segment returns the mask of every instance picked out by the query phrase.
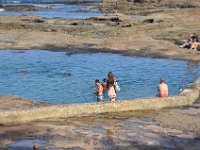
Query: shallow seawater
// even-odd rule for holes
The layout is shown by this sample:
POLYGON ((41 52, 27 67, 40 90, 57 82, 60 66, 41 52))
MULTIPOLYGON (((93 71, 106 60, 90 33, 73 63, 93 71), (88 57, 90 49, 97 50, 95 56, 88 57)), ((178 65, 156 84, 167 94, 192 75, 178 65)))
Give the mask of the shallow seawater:
POLYGON ((23 150, 28 150, 33 149, 33 145, 37 143, 37 145, 41 146, 39 147, 43 149, 48 149, 47 145, 46 147, 47 143, 47 142, 43 140, 37 139, 29 139, 23 140, 25 139, 17 141, 16 141, 13 143, 8 145, 7 149, 12 150, 20 149, 23 150))
POLYGON ((32 5, 38 7, 50 8, 50 10, 46 10, 28 11, 23 11, 17 10, 19 11, 10 11, 6 10, 4 11, 0 11, 0 14, 10 15, 14 15, 33 14, 38 15, 42 17, 51 18, 73 19, 84 19, 92 17, 101 16, 105 14, 101 13, 100 14, 99 7, 82 5, 81 5, 61 4, 62 0, 54 2, 55 1, 40 1, 42 0, 34 1, 28 1, 24 0, 26 1, 8 1, 3 3, 4 6, 9 6, 32 5), (51 3, 43 3, 45 2, 53 2, 51 3))
MULTIPOLYGON (((19 51, 15 50, 0 50, 0 95, 16 95, 34 100, 42 101, 50 103, 59 104, 94 102, 96 101, 96 96, 94 93, 94 81, 97 79, 101 80, 107 77, 107 73, 111 71, 115 74, 117 81, 121 88, 120 92, 117 93, 117 99, 120 100, 156 96, 157 94, 157 87, 160 77, 164 77, 169 86, 169 95, 178 95, 181 88, 185 88, 185 85, 192 83, 199 75, 199 65, 190 63, 185 61, 179 61, 163 59, 156 59, 137 57, 122 56, 122 55, 107 53, 80 53, 69 55, 69 53, 63 52, 55 52, 40 50, 19 51)), ((105 95, 105 101, 109 100, 105 95)))

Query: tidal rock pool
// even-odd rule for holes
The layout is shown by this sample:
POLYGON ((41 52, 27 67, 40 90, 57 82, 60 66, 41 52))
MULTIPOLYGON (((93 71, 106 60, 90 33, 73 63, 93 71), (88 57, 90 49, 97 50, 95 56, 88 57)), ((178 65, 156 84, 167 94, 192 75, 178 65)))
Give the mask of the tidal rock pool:
MULTIPOLYGON (((181 89, 183 89, 193 82, 199 75, 199 64, 194 64, 184 61, 161 59, 155 59, 138 57, 124 56, 116 54, 106 53, 77 53, 73 54, 66 52, 54 52, 42 50, 31 50, 27 51, 11 50, 0 50, 0 95, 16 95, 30 99, 40 101, 56 104, 85 103, 88 102, 96 102, 96 96, 94 93, 94 81, 97 79, 102 80, 107 77, 107 72, 112 71, 115 75, 121 89, 117 94, 117 100, 121 100, 138 98, 156 96, 157 94, 157 87, 160 77, 164 77, 169 87, 169 95, 178 95, 181 89)), ((108 102, 108 98, 105 93, 104 99, 108 102)))

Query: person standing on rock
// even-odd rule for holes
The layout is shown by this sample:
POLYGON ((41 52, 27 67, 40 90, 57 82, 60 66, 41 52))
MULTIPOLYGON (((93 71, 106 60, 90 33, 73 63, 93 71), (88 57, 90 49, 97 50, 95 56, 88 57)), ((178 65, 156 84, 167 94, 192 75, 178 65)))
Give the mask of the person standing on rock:
POLYGON ((159 92, 158 96, 161 97, 168 97, 168 85, 165 83, 164 78, 161 78, 160 80, 160 84, 158 86, 158 94, 159 92))

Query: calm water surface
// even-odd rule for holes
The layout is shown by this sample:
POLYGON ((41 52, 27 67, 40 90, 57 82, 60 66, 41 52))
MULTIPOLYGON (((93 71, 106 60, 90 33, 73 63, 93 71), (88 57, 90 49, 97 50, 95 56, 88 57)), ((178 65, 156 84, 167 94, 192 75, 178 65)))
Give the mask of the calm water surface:
MULTIPOLYGON (((60 4, 58 3, 63 1, 65 0, 52 1, 54 0, 33 0, 35 1, 29 0, 6 0, 2 2, 5 6, 16 5, 32 5, 38 7, 52 8, 50 9, 52 10, 47 10, 29 11, 0 11, 0 14, 11 15, 18 15, 29 14, 33 14, 48 18, 53 18, 72 19, 83 19, 92 17, 101 16, 105 14, 100 13, 99 8, 94 6, 78 5, 60 4), (46 4, 43 2, 56 2, 53 4, 46 4)), ((91 0, 89 1, 94 1, 99 2, 98 0, 91 0)))
POLYGON ((143 97, 156 96, 157 92, 157 85, 161 76, 166 78, 166 81, 169 85, 169 95, 178 95, 183 81, 183 84, 187 84, 192 83, 193 80, 199 76, 199 64, 190 64, 190 62, 161 59, 157 59, 134 57, 123 56, 116 54, 100 53, 88 54, 77 54, 69 55, 65 52, 54 52, 38 50, 23 51, 7 50, 0 50, 0 94, 5 95, 9 94, 16 95, 34 100, 43 101, 56 104, 61 103, 77 103, 94 102, 96 101, 96 97, 94 93, 94 83, 95 79, 101 80, 106 77, 108 72, 111 71, 115 74, 122 91, 117 94, 117 100, 143 97))

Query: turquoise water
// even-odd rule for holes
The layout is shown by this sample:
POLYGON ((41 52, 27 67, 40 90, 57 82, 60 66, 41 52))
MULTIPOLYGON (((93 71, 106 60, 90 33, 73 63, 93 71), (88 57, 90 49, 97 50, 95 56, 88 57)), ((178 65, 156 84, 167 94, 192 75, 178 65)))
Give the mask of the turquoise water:
POLYGON ((39 50, 22 51, 8 50, 0 50, 0 95, 16 95, 34 100, 42 101, 57 104, 81 103, 90 102, 95 102, 96 98, 93 87, 95 79, 99 79, 100 81, 107 76, 108 71, 112 71, 115 75, 122 90, 117 95, 117 99, 128 99, 153 96, 156 96, 157 92, 157 87, 160 77, 164 77, 169 86, 169 95, 178 95, 182 84, 188 84, 190 83, 199 76, 199 65, 190 63, 185 61, 179 61, 163 59, 156 59, 124 56, 116 54, 104 53, 81 53, 70 55, 70 53, 62 52, 55 52, 39 50))
POLYGON ((42 2, 55 2, 53 1, 41 1, 43 0, 29 1, 25 0, 23 1, 8 1, 3 2, 4 7, 5 6, 14 5, 32 5, 38 7, 52 8, 50 10, 46 10, 30 11, 10 11, 4 10, 6 11, 0 11, 0 14, 10 15, 14 15, 33 14, 38 15, 42 17, 51 18, 74 19, 84 19, 92 17, 101 16, 105 14, 101 13, 100 14, 99 7, 82 5, 78 5, 62 4, 58 3, 63 1, 64 0, 54 1, 56 2, 52 4, 44 3, 42 2))

